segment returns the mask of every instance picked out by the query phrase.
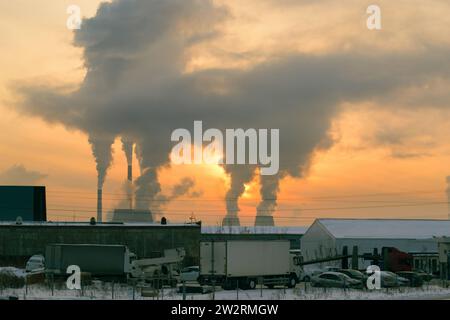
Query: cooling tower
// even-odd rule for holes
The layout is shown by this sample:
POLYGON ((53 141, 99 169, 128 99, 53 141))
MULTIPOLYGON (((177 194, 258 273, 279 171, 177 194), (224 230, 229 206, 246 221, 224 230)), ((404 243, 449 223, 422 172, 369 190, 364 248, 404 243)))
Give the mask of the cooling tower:
POLYGON ((257 215, 255 221, 255 226, 275 226, 273 216, 269 216, 257 215))
POLYGON ((236 216, 228 216, 228 215, 224 217, 222 222, 222 226, 240 226, 240 221, 238 217, 236 216))

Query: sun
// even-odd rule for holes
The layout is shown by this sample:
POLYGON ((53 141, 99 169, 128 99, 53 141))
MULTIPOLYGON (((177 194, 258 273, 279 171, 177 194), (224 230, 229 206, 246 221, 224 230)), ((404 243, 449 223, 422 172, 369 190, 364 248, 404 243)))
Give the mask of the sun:
POLYGON ((247 198, 245 199, 251 198, 251 196, 252 186, 249 184, 244 184, 244 193, 242 194, 242 198, 247 198))

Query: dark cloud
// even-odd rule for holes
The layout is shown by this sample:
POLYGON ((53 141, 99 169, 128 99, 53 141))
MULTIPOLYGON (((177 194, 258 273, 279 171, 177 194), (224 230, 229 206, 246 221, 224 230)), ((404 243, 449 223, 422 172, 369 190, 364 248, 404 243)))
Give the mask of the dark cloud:
MULTIPOLYGON (((220 25, 228 15, 224 8, 215 6, 208 0, 124 0, 102 5, 94 17, 85 21, 81 30, 76 33, 74 44, 83 48, 87 75, 79 90, 69 94, 62 94, 56 90, 39 86, 23 86, 18 89, 24 100, 18 107, 22 112, 82 130, 88 134, 96 157, 100 185, 111 162, 110 144, 116 136, 124 136, 135 142, 142 174, 136 181, 137 186, 136 197, 148 200, 138 202, 146 208, 161 191, 156 170, 167 163, 172 144, 169 137, 175 128, 192 128, 193 120, 202 120, 205 128, 280 128, 280 175, 262 180, 261 195, 264 200, 259 207, 273 211, 280 178, 286 175, 302 177, 314 150, 329 146, 332 142, 328 135, 330 124, 343 102, 392 100, 399 90, 424 83, 436 77, 448 78, 450 74, 450 51, 446 48, 427 46, 416 52, 380 52, 372 51, 338 52, 319 55, 311 54, 293 54, 264 62, 245 70, 218 68, 187 73, 183 69, 192 44, 210 40, 220 34, 220 25)), ((238 198, 242 193, 243 184, 253 176, 255 167, 226 170, 231 174, 232 186, 228 193, 238 198)), ((230 213, 237 210, 237 204, 226 203, 230 213)))

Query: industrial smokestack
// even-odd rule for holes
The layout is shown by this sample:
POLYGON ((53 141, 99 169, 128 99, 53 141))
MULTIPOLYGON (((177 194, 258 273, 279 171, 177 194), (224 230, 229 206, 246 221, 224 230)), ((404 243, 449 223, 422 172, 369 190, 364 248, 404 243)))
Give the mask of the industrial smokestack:
POLYGON ((261 215, 257 215, 255 221, 255 226, 273 226, 275 225, 274 221, 273 216, 269 215, 265 216, 261 215))
POLYGON ((132 183, 132 163, 128 164, 128 182, 129 186, 127 189, 128 193, 129 207, 131 211, 133 208, 133 200, 132 183))
POLYGON ((134 142, 130 139, 126 137, 122 137, 121 142, 122 140, 122 148, 125 154, 127 161, 127 177, 128 185, 127 190, 129 205, 129 209, 132 210, 133 208, 133 190, 132 185, 133 177, 132 172, 133 150, 134 142))
POLYGON ((102 189, 98 189, 97 204, 97 222, 102 222, 102 189))
POLYGON ((130 163, 128 166, 128 178, 127 178, 129 182, 132 182, 132 166, 130 163))

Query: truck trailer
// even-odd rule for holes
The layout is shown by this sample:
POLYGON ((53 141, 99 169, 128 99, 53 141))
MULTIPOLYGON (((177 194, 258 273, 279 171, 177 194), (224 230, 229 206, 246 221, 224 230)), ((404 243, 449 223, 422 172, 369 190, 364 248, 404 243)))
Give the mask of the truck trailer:
POLYGON ((49 244, 46 248, 45 260, 46 272, 58 275, 66 275, 67 267, 71 265, 76 265, 80 267, 81 272, 89 273, 93 276, 114 277, 126 277, 131 271, 131 261, 134 256, 125 245, 78 244, 49 244))
POLYGON ((300 261, 296 255, 290 253, 290 242, 286 240, 263 241, 257 240, 240 241, 238 240, 228 240, 226 241, 200 241, 200 272, 199 281, 202 285, 207 284, 220 285, 225 289, 233 289, 237 287, 244 289, 254 289, 258 283, 262 283, 270 288, 276 285, 286 285, 293 288, 298 283, 300 278, 301 268, 298 264, 300 261))

